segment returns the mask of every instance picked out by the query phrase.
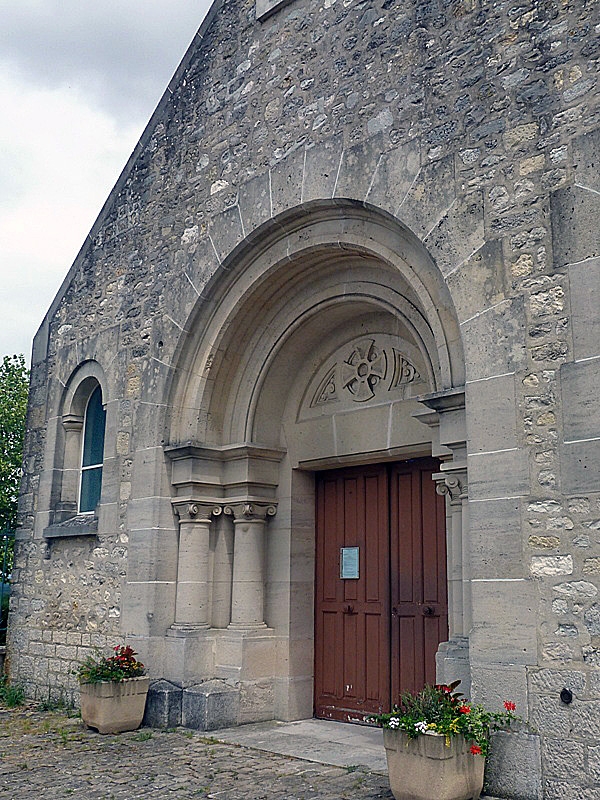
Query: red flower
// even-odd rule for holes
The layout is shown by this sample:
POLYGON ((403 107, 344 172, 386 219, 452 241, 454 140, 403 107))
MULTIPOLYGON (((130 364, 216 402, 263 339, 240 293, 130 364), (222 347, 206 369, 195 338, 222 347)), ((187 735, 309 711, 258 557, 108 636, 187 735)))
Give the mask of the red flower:
POLYGON ((507 711, 515 711, 516 709, 516 705, 514 702, 510 701, 504 701, 504 706, 507 711))
POLYGON ((470 706, 466 705, 462 705, 458 708, 458 712, 461 713, 466 714, 470 713, 471 709, 470 706))
POLYGON ((480 746, 473 744, 475 745, 471 745, 470 750, 470 752, 474 755, 481 754, 482 750, 480 746))

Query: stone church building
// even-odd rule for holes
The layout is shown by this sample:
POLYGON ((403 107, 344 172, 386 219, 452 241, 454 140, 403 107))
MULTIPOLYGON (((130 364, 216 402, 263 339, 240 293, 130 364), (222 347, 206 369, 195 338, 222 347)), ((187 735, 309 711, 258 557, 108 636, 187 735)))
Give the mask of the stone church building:
POLYGON ((149 721, 208 729, 259 720, 319 717, 353 722, 392 703, 403 690, 460 677, 464 692, 495 709, 512 699, 526 723, 497 737, 488 767, 489 792, 517 800, 598 799, 600 776, 600 109, 599 97, 600 13, 596 0, 216 0, 92 229, 35 337, 8 653, 9 672, 33 697, 78 699, 72 668, 93 649, 130 642, 153 677, 149 721))

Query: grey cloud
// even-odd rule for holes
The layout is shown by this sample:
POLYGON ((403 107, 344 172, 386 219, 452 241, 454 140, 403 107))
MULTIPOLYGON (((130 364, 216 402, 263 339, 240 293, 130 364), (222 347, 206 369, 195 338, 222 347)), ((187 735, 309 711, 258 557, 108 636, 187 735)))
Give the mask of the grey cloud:
POLYGON ((148 114, 168 83, 181 57, 201 23, 210 4, 208 0, 90 0, 45 0, 41 3, 30 0, 6 0, 2 4, 2 25, 0 31, 0 54, 15 65, 26 80, 44 88, 71 87, 82 91, 120 121, 148 114))

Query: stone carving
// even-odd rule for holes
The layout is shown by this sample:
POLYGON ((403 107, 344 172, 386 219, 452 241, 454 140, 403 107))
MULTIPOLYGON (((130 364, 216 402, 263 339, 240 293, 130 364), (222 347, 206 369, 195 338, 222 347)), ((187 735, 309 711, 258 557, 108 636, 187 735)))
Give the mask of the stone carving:
POLYGON ((374 397, 376 387, 385 376, 387 367, 387 361, 385 351, 378 350, 373 339, 366 339, 356 343, 348 358, 341 364, 342 387, 350 392, 356 402, 364 402, 374 397))
POLYGON ((329 402, 337 401, 338 397, 336 387, 336 365, 329 370, 324 379, 320 383, 311 403, 311 407, 323 405, 329 402))
POLYGON ((339 402, 346 396, 354 402, 363 403, 373 399, 379 391, 393 391, 420 380, 420 374, 414 365, 405 354, 385 341, 388 337, 383 337, 383 344, 374 338, 366 338, 352 343, 350 352, 328 368, 312 395, 311 408, 339 402))
POLYGON ((395 348, 392 348, 394 361, 393 374, 389 389, 390 390, 394 389, 402 385, 407 384, 419 379, 420 375, 412 363, 399 351, 395 348))

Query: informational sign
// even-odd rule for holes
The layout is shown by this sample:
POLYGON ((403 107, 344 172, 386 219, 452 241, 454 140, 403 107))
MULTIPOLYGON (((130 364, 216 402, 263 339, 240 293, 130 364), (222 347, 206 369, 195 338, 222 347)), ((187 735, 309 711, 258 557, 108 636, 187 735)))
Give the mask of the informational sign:
POLYGON ((340 550, 340 577, 343 579, 359 579, 359 547, 342 547, 340 550))

